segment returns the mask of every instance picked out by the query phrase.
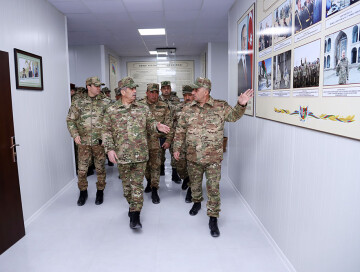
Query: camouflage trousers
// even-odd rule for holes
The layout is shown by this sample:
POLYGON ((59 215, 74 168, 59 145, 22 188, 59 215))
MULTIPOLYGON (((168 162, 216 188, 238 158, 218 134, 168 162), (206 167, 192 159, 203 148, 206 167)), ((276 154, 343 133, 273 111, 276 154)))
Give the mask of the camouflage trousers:
POLYGON ((88 168, 91 163, 93 156, 97 175, 97 181, 96 186, 98 190, 104 190, 106 184, 105 179, 106 179, 105 160, 105 154, 104 147, 100 145, 96 145, 92 146, 88 145, 78 145, 78 188, 82 191, 86 190, 88 186, 87 178, 87 174, 88 168))
POLYGON ((191 180, 190 184, 192 195, 192 202, 200 202, 203 200, 202 191, 202 183, 203 175, 205 172, 206 180, 206 187, 208 200, 207 205, 207 215, 214 217, 219 217, 220 207, 221 202, 220 199, 220 194, 219 185, 221 177, 221 162, 217 163, 205 164, 198 164, 187 160, 189 174, 191 180))
MULTIPOLYGON (((172 144, 169 149, 169 151, 171 155, 171 164, 172 168, 176 168, 176 161, 173 156, 173 151, 172 144)), ((162 153, 161 156, 161 164, 164 165, 166 159, 165 155, 166 151, 165 149, 161 148, 162 153)))
POLYGON ((146 166, 145 176, 147 180, 151 180, 151 188, 159 188, 160 176, 161 156, 161 149, 153 149, 149 150, 149 159, 146 166))
POLYGON ((181 158, 177 161, 176 162, 176 166, 177 172, 182 180, 183 180, 189 176, 187 168, 187 160, 185 158, 181 158))
POLYGON ((123 188, 124 196, 129 204, 130 210, 132 212, 137 211, 141 211, 143 204, 143 182, 144 174, 146 166, 146 162, 140 162, 138 163, 122 164, 118 164, 119 173, 122 179, 123 188))

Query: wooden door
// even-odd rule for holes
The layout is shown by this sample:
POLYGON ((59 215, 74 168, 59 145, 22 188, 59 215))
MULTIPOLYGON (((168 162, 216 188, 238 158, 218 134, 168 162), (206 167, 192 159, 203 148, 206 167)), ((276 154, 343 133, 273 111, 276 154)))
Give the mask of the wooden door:
POLYGON ((19 181, 17 164, 16 159, 16 150, 12 111, 11 90, 10 84, 9 61, 9 56, 7 52, 0 51, 0 82, 1 86, 0 111, 0 255, 24 236, 25 232, 22 209, 19 181))

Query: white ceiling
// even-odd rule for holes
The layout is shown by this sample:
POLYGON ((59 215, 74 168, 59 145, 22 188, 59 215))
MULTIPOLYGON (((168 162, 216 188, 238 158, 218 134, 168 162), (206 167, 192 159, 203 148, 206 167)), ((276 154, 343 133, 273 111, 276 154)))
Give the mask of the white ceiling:
POLYGON ((227 42, 227 18, 228 12, 235 0, 47 0, 68 18, 68 37, 69 45, 104 45, 114 51, 121 56, 149 56, 148 52, 160 47, 177 47, 176 56, 186 55, 190 56, 200 55, 208 42, 227 42), (166 28, 166 36, 140 36, 137 30, 139 28, 166 28))

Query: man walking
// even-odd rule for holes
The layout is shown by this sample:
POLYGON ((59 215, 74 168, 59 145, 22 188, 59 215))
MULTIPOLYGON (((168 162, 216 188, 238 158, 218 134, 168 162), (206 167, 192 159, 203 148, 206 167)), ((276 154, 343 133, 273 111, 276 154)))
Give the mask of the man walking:
POLYGON ((181 113, 176 130, 174 141, 174 159, 179 160, 182 146, 185 144, 186 148, 186 156, 189 174, 191 178, 191 187, 193 206, 190 211, 190 215, 196 215, 201 208, 202 194, 202 184, 203 174, 205 173, 207 179, 206 184, 208 198, 207 207, 207 215, 210 217, 209 222, 210 234, 214 237, 218 237, 220 234, 217 223, 217 219, 220 211, 220 197, 219 184, 221 177, 221 162, 223 158, 223 133, 225 121, 230 122, 234 122, 241 118, 245 111, 248 100, 253 96, 253 89, 248 89, 238 97, 237 105, 233 108, 225 101, 213 99, 210 95, 211 87, 211 81, 206 78, 197 78, 195 84, 198 88, 193 90, 194 101, 184 108, 181 113))

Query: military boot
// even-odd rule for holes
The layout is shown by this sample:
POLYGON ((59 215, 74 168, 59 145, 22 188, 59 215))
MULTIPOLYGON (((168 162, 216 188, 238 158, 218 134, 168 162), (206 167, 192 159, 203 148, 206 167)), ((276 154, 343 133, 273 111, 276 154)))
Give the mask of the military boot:
POLYGON ((210 233, 212 237, 219 237, 220 235, 220 233, 217 222, 217 218, 215 217, 210 217, 209 222, 210 233))
POLYGON ((165 174, 165 165, 163 164, 161 164, 160 172, 160 176, 164 176, 165 174))
POLYGON ((158 204, 160 203, 160 199, 158 193, 158 189, 156 188, 152 188, 152 196, 151 194, 152 201, 154 204, 158 204))
POLYGON ((201 208, 201 202, 197 202, 193 204, 193 206, 189 212, 190 215, 195 216, 201 208))
POLYGON ((186 194, 185 201, 187 203, 191 203, 192 201, 192 197, 191 188, 189 187, 186 194))
POLYGON ((176 170, 176 168, 172 168, 172 181, 173 181, 178 184, 180 184, 181 180, 176 170))
POLYGON ((80 191, 80 193, 77 203, 78 206, 83 206, 85 203, 87 199, 88 195, 88 194, 87 190, 83 190, 85 191, 80 191))
POLYGON ((130 212, 130 228, 133 229, 137 229, 142 228, 142 225, 140 221, 140 212, 138 211, 134 212, 130 212))
POLYGON ((189 181, 189 177, 186 177, 183 181, 182 186, 182 190, 186 190, 188 188, 188 184, 190 180, 189 181))
POLYGON ((151 191, 151 180, 147 179, 147 185, 144 191, 146 193, 152 192, 151 191))
POLYGON ((103 202, 103 190, 97 190, 95 204, 97 205, 101 205, 103 202))

